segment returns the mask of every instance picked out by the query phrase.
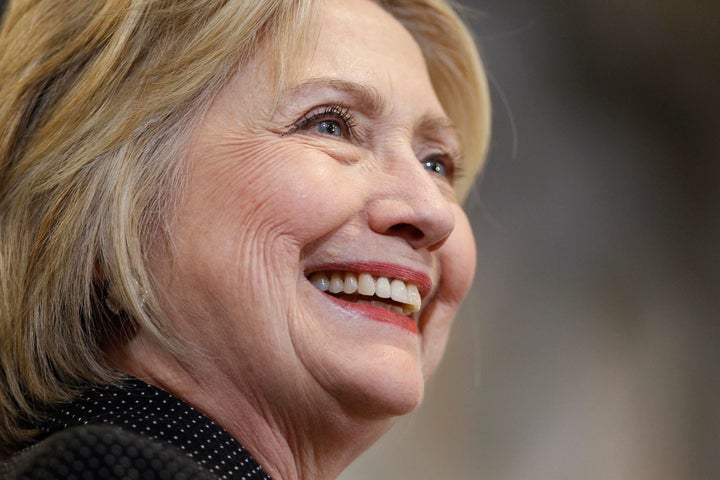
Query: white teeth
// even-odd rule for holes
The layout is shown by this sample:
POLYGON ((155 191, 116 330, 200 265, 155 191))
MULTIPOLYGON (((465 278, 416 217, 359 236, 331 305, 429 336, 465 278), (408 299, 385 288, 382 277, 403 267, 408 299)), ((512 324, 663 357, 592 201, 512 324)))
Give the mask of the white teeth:
POLYGON ((407 300, 406 304, 413 310, 410 311, 415 312, 420 310, 421 304, 422 299, 417 286, 413 284, 407 284, 407 300))
POLYGON ((362 295, 371 296, 375 294, 376 288, 376 284, 371 275, 367 273, 361 273, 358 278, 358 293, 362 295))
POLYGON ((360 298, 356 300, 357 303, 366 304, 382 307, 395 312, 409 315, 420 310, 422 300, 417 286, 398 279, 390 279, 386 277, 380 277, 374 278, 371 274, 363 273, 358 275, 354 273, 333 271, 334 272, 314 272, 309 277, 309 281, 317 288, 323 292, 353 294, 384 299, 390 299, 403 305, 394 305, 381 301, 360 298))
POLYGON ((390 298, 391 294, 390 283, 387 277, 378 277, 376 285, 375 295, 381 298, 390 298))
POLYGON ((391 294, 391 299, 401 303, 408 303, 407 294, 407 290, 406 286, 404 282, 398 279, 393 279, 390 284, 391 294))
POLYGON ((347 294, 352 294, 357 291, 358 283, 357 277, 353 274, 348 271, 345 275, 343 292, 347 294))
POLYGON ((333 272, 331 275, 328 290, 332 293, 336 294, 342 292, 344 288, 344 281, 342 275, 338 272, 333 272))
POLYGON ((310 282, 317 288, 322 291, 327 291, 330 283, 327 277, 324 273, 320 272, 314 272, 310 277, 310 282))

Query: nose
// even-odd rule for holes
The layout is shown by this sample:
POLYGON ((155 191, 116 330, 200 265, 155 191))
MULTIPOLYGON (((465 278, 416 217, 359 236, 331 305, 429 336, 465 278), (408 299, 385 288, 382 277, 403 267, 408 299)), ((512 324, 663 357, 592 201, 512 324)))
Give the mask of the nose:
POLYGON ((455 223, 452 201, 443 193, 433 177, 434 173, 425 170, 413 155, 412 163, 405 163, 405 167, 387 175, 379 182, 375 184, 375 195, 366 203, 368 226, 376 233, 402 238, 415 249, 435 250, 441 246, 453 231, 455 223))

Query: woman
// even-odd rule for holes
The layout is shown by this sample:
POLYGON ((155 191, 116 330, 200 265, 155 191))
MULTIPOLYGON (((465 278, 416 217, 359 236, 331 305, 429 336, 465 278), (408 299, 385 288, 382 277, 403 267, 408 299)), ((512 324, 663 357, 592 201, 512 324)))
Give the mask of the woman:
POLYGON ((443 0, 342 0, 314 2, 186 0, 130 0, 82 1, 37 0, 9 2, 0 39, 2 77, 0 157, 0 360, 2 369, 0 441, 9 478, 267 478, 333 478, 390 427, 396 417, 414 409, 422 399, 424 384, 439 362, 453 318, 471 283, 475 256, 472 233, 460 205, 480 167, 488 139, 488 101, 483 72, 468 33, 443 0))

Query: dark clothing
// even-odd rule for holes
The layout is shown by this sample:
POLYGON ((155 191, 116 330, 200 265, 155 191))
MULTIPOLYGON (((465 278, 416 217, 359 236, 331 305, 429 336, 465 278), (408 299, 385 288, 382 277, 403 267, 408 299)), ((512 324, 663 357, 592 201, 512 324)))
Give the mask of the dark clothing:
POLYGON ((39 442, 17 454, 0 466, 0 479, 17 480, 73 479, 82 480, 128 479, 209 480, 214 479, 271 480, 249 453, 223 429, 201 413, 167 392, 135 378, 126 378, 120 387, 102 386, 89 389, 73 402, 60 408, 49 423, 42 426, 39 442))

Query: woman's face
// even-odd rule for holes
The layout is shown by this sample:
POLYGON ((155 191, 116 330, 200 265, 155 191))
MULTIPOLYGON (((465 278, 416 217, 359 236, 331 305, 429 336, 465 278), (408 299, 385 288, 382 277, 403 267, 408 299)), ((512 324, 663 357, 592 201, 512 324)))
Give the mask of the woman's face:
POLYGON ((153 267, 166 311, 183 336, 202 346, 206 355, 188 361, 204 379, 222 377, 222 384, 266 407, 305 411, 341 404, 345 411, 381 416, 407 413, 422 399, 424 382, 439 362, 452 320, 471 283, 475 264, 474 241, 469 224, 453 193, 453 171, 459 169, 459 140, 433 90, 419 46, 399 23, 373 3, 355 0, 325 2, 316 23, 317 41, 302 48, 307 58, 281 95, 275 109, 276 88, 269 80, 269 65, 261 57, 238 73, 220 94, 191 137, 189 185, 172 229, 172 250, 158 250, 153 267))

